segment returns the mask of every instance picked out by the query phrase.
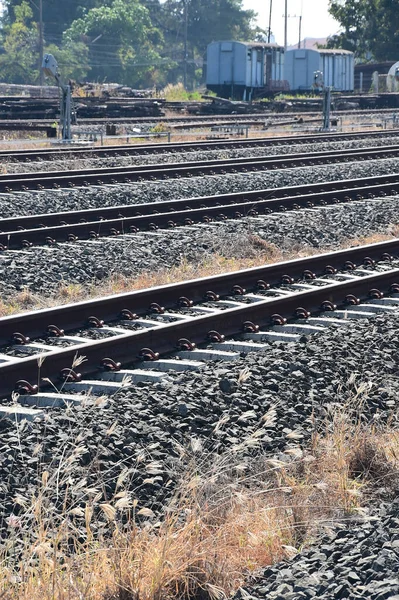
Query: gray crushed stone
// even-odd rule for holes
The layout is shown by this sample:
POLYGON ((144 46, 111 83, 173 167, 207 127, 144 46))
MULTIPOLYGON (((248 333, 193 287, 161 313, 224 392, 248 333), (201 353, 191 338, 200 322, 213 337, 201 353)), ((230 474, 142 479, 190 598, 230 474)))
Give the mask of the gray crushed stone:
POLYGON ((62 283, 93 284, 113 275, 130 277, 144 273, 171 268, 187 261, 196 264, 217 253, 227 258, 256 256, 259 251, 254 246, 252 236, 257 236, 287 252, 308 248, 336 248, 342 241, 356 238, 378 232, 383 233, 395 232, 394 224, 399 222, 398 213, 399 197, 385 198, 275 214, 222 222, 133 234, 123 236, 59 244, 54 247, 40 246, 20 251, 8 251, 0 255, 0 293, 3 298, 10 298, 18 291, 26 289, 44 296, 53 295, 62 283))
MULTIPOLYGON (((102 405, 62 409, 48 409, 45 421, 34 422, 22 432, 11 422, 0 421, 0 445, 2 456, 0 467, 0 527, 5 529, 6 518, 11 514, 21 517, 21 529, 29 530, 33 516, 16 501, 17 497, 33 498, 42 484, 41 471, 55 472, 63 493, 59 495, 55 487, 48 486, 45 499, 46 510, 54 518, 70 506, 83 506, 94 488, 102 492, 96 502, 109 502, 115 492, 119 476, 124 473, 123 487, 138 500, 138 508, 149 506, 156 515, 162 515, 165 504, 171 497, 182 468, 179 447, 191 447, 193 439, 200 441, 202 448, 221 453, 240 445, 242 441, 256 432, 262 455, 290 462, 293 449, 306 448, 314 432, 337 404, 348 404, 364 381, 370 389, 360 408, 359 419, 378 425, 388 421, 393 428, 398 426, 399 381, 395 359, 399 352, 399 315, 382 315, 367 320, 346 323, 298 343, 268 343, 265 351, 249 354, 232 363, 209 363, 198 372, 170 373, 163 382, 129 387, 104 400, 102 405), (275 417, 264 424, 263 417, 270 410, 275 411, 275 417), (247 368, 249 375, 245 380, 239 376, 247 368)), ((365 582, 371 572, 362 573, 363 565, 358 552, 349 553, 351 541, 343 540, 343 556, 353 556, 352 562, 333 565, 333 548, 329 555, 332 587, 349 577, 346 567, 350 567, 365 582)), ((394 555, 390 546, 380 545, 378 551, 361 542, 361 537, 357 543, 365 558, 377 553, 375 571, 392 579, 398 576, 392 573, 394 555)), ((101 535, 106 523, 102 511, 95 511, 92 531, 101 535)), ((85 538, 85 516, 69 516, 85 538)), ((397 540, 398 522, 394 520, 384 525, 397 540)), ((317 571, 317 563, 308 569, 305 556, 303 575, 317 571)), ((244 463, 254 450, 242 449, 244 463)), ((358 597, 329 594, 325 598, 358 597)), ((16 551, 24 536, 16 536, 16 551)), ((282 599, 278 596, 259 595, 254 597, 282 599)), ((350 585, 357 585, 355 576, 351 576, 350 585)), ((284 582, 290 584, 292 577, 287 576, 284 582)), ((317 597, 310 594, 298 598, 317 597)), ((388 536, 378 539, 389 542, 388 536)))
POLYGON ((384 160, 358 162, 321 166, 313 166, 266 172, 219 175, 177 179, 165 181, 122 184, 84 188, 21 192, 9 194, 0 194, 0 217, 7 217, 56 212, 111 206, 181 199, 195 197, 300 185, 357 178, 363 178, 394 173, 399 171, 399 159, 382 159, 384 160))
POLYGON ((284 562, 266 569, 248 585, 244 586, 233 596, 231 600, 309 600, 313 598, 324 600, 344 599, 349 600, 363 599, 372 600, 399 600, 399 500, 395 499, 392 503, 386 502, 366 513, 364 517, 348 517, 348 521, 331 526, 326 527, 318 544, 298 554, 293 560, 284 562))
POLYGON ((71 170, 90 168, 109 168, 115 166, 125 166, 170 163, 178 163, 190 161, 205 161, 234 158, 258 157, 291 154, 356 149, 367 147, 376 147, 399 144, 399 136, 386 138, 382 136, 372 139, 364 139, 301 144, 283 145, 278 143, 274 146, 213 150, 200 150, 196 151, 190 150, 183 152, 166 152, 162 154, 146 154, 128 157, 124 156, 115 156, 107 158, 98 158, 94 156, 81 158, 43 160, 27 163, 4 161, 2 167, 6 173, 24 173, 40 171, 71 170))

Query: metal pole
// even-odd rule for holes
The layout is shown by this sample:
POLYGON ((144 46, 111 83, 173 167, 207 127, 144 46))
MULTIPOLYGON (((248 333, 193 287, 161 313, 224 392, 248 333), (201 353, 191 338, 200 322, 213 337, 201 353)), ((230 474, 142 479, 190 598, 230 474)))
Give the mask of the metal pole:
POLYGON ((68 140, 72 140, 71 131, 71 87, 68 85, 64 91, 65 107, 64 121, 63 128, 63 139, 68 140))
POLYGON ((43 57, 44 40, 43 39, 43 19, 42 0, 39 0, 39 75, 39 82, 42 87, 44 83, 44 74, 42 69, 43 57))
POLYGON ((183 0, 184 2, 184 88, 187 89, 187 61, 188 31, 188 17, 187 4, 188 0, 183 0))
POLYGON ((301 47, 301 39, 302 21, 302 15, 300 15, 299 18, 299 34, 298 49, 302 48, 301 47))
POLYGON ((284 48, 285 52, 287 50, 288 42, 287 36, 288 30, 288 0, 285 0, 285 6, 284 25, 284 48))
POLYGON ((324 91, 323 108, 323 130, 325 131, 329 131, 330 129, 330 122, 331 100, 331 87, 327 86, 324 91))
POLYGON ((272 12, 273 0, 270 0, 270 4, 269 19, 268 36, 268 43, 270 43, 271 39, 271 28, 272 16, 272 12))

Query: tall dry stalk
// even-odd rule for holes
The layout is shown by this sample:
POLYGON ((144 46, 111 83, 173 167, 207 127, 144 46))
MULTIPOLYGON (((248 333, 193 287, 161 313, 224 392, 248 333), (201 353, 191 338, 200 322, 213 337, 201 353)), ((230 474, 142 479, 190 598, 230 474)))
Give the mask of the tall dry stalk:
MULTIPOLYGON (((319 426, 314 422, 315 433, 308 448, 303 448, 303 435, 297 431, 290 432, 284 460, 271 458, 262 454, 262 438, 279 420, 274 406, 260 420, 258 429, 222 454, 206 448, 198 438, 183 446, 174 444, 178 459, 175 464, 176 490, 161 514, 155 514, 151 505, 139 507, 134 490, 135 465, 120 465, 113 497, 104 496, 103 487, 107 474, 102 473, 95 485, 73 477, 80 458, 85 451, 84 440, 77 438, 61 450, 54 465, 43 465, 37 490, 31 497, 19 496, 15 499, 21 511, 9 519, 7 541, 3 547, 0 565, 0 598, 7 600, 181 600, 222 600, 244 583, 247 574, 286 557, 291 557, 305 544, 317 538, 323 527, 350 518, 352 513, 363 509, 374 490, 378 491, 383 473, 385 486, 397 482, 399 459, 399 434, 390 425, 366 424, 361 417, 368 395, 368 386, 348 381, 349 398, 343 405, 333 404, 326 421, 319 426)), ((153 460, 145 465, 149 474, 155 473, 160 466, 153 460)), ((223 416, 215 428, 217 432, 227 424, 223 416)), ((242 372, 239 377, 244 380, 251 376, 249 372, 242 372)), ((138 461, 148 461, 144 453, 138 461)), ((114 433, 116 425, 110 428, 109 433, 114 433)))

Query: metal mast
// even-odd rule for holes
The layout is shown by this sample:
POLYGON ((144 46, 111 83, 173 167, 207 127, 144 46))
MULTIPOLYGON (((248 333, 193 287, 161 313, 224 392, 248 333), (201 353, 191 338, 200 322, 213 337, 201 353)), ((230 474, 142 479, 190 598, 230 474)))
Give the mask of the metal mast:
POLYGON ((288 42, 288 0, 285 0, 285 5, 284 24, 284 48, 285 52, 287 50, 288 42))
POLYGON ((272 12, 273 0, 270 0, 270 4, 269 19, 268 36, 268 43, 270 43, 271 39, 271 28, 272 16, 272 12))
POLYGON ((61 98, 60 101, 60 127, 63 141, 71 141, 72 137, 71 127, 72 117, 72 101, 71 86, 63 84, 61 81, 57 62, 52 54, 44 54, 41 70, 44 75, 54 78, 60 91, 61 98))
POLYGON ((39 65, 40 73, 39 80, 40 86, 43 86, 44 80, 44 76, 42 68, 43 60, 44 43, 43 34, 43 11, 42 0, 39 0, 39 65))
POLYGON ((184 88, 187 89, 187 62, 188 58, 187 54, 188 44, 188 8, 187 6, 188 0, 183 0, 184 4, 184 88))
POLYGON ((302 22, 302 13, 299 17, 299 36, 298 47, 300 50, 301 46, 301 40, 302 22))

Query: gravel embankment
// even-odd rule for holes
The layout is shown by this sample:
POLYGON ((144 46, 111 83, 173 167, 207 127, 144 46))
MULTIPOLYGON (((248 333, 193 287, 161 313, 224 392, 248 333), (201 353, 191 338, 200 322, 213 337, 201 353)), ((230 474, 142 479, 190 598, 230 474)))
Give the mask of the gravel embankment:
MULTIPOLYGON (((160 383, 139 385, 125 389, 100 404, 78 408, 49 410, 45 421, 33 423, 20 432, 13 423, 1 422, 0 436, 1 460, 0 516, 2 523, 11 513, 24 516, 21 526, 28 529, 33 514, 26 513, 14 499, 19 496, 25 504, 38 494, 43 470, 56 474, 57 486, 47 485, 42 503, 53 519, 67 507, 84 507, 86 501, 99 491, 96 502, 111 502, 120 474, 124 473, 123 487, 138 500, 138 508, 150 507, 156 515, 162 514, 166 500, 173 494, 174 483, 185 466, 179 456, 179 446, 190 447, 193 439, 198 439, 204 449, 220 453, 237 446, 256 431, 262 454, 290 462, 293 448, 307 447, 313 433, 328 417, 329 412, 337 403, 349 406, 361 383, 369 384, 360 405, 360 419, 377 424, 388 421, 393 428, 398 424, 399 383, 395 359, 399 351, 399 314, 343 324, 299 343, 267 343, 265 351, 250 354, 232 363, 209 363, 200 372, 172 373, 160 383), (238 378, 245 367, 250 374, 245 380, 238 378), (264 422, 264 415, 273 411, 275 415, 264 422)), ((84 512, 70 517, 84 537, 85 527, 84 512)), ((92 531, 104 524, 104 516, 98 514, 92 531)), ((361 569, 357 562, 351 569, 361 569)), ((15 541, 23 543, 22 535, 15 541)))
POLYGON ((399 144, 399 136, 386 138, 382 136, 374 139, 322 142, 318 143, 283 145, 276 144, 275 146, 214 150, 205 150, 178 152, 167 152, 163 154, 152 154, 127 157, 123 156, 115 156, 107 158, 97 158, 89 155, 83 158, 42 160, 37 162, 21 163, 9 161, 2 163, 6 173, 24 173, 40 171, 73 170, 89 168, 109 168, 115 166, 124 166, 169 163, 178 163, 190 161, 206 161, 232 158, 259 157, 276 155, 313 153, 315 152, 344 150, 393 145, 399 144))
POLYGON ((37 214, 131 204, 181 199, 186 198, 282 187, 305 185, 316 183, 391 174, 399 171, 399 159, 383 159, 385 160, 358 162, 312 167, 307 167, 265 172, 221 175, 176 179, 165 181, 124 184, 85 188, 21 192, 10 194, 0 194, 0 218, 33 214, 37 214))
POLYGON ((258 254, 249 236, 255 235, 287 252, 305 248, 337 248, 342 241, 378 232, 388 233, 393 224, 399 223, 398 213, 399 197, 388 198, 282 213, 278 213, 265 216, 208 224, 127 235, 122 237, 64 243, 53 247, 34 247, 21 251, 10 251, 0 255, 0 292, 3 299, 10 298, 18 291, 25 288, 45 296, 56 292, 61 283, 94 283, 112 275, 120 274, 128 277, 178 266, 184 260, 195 264, 215 253, 230 258, 250 257, 258 254))
POLYGON ((399 499, 390 504, 386 503, 361 518, 349 517, 348 522, 339 525, 326 527, 319 544, 298 554, 294 559, 266 569, 253 583, 243 587, 233 596, 233 600, 308 600, 315 598, 322 600, 354 599, 377 600, 399 600, 399 499))

